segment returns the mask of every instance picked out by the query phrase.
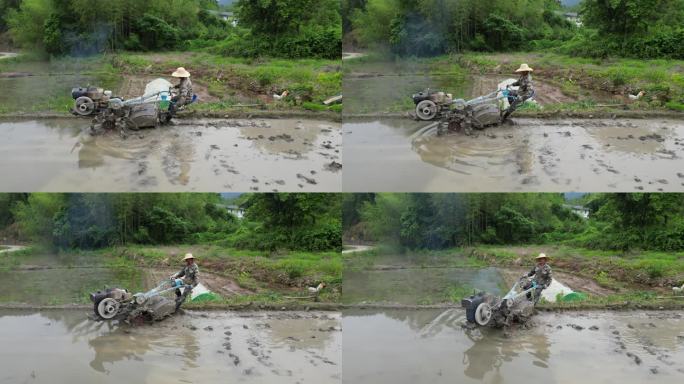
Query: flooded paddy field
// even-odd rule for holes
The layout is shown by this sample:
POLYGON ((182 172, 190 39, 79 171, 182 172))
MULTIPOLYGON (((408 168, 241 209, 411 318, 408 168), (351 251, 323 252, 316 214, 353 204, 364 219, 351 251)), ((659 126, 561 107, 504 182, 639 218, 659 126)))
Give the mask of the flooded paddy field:
POLYGON ((155 324, 135 327, 88 320, 85 314, 77 310, 0 310, 0 357, 3 367, 0 377, 1 383, 207 383, 340 383, 342 374, 341 355, 342 336, 340 315, 336 313, 310 312, 277 312, 239 313, 189 311, 155 324))
POLYGON ((514 118, 512 124, 475 131, 474 135, 453 134, 442 136, 436 136, 436 124, 396 118, 392 119, 358 119, 343 124, 346 163, 343 190, 359 192, 393 191, 404 192, 486 192, 536 191, 557 192, 579 190, 591 192, 624 191, 684 191, 684 170, 680 167, 684 153, 684 121, 669 119, 544 119, 514 118))
POLYGON ((98 137, 85 133, 90 123, 88 119, 67 118, 12 121, 0 120, 0 150, 5 160, 0 164, 0 176, 5 192, 34 191, 70 192, 77 186, 80 192, 181 191, 216 191, 233 190, 269 192, 274 191, 339 191, 341 187, 341 130, 339 124, 323 121, 289 119, 275 120, 177 119, 175 125, 133 132, 125 137, 113 132, 98 137))
POLYGON ((83 304, 90 304, 89 293, 102 289, 104 286, 125 288, 135 292, 145 289, 152 288, 152 283, 148 282, 146 270, 110 265, 106 259, 91 256, 87 254, 48 254, 14 255, 10 253, 0 254, 0 260, 7 268, 0 268, 0 279, 5 282, 7 288, 0 291, 0 304, 40 306, 46 305, 83 304))
POLYGON ((465 313, 460 309, 442 310, 347 310, 343 313, 344 343, 343 357, 344 383, 400 384, 405 383, 577 383, 581 382, 602 383, 680 383, 684 378, 684 320, 680 313, 659 311, 538 313, 528 329, 511 329, 506 332, 494 329, 467 329, 462 327, 465 321, 465 313))
POLYGON ((475 287, 493 294, 500 294, 508 289, 503 286, 504 281, 498 269, 493 267, 477 269, 473 268, 462 268, 440 267, 436 268, 404 267, 389 269, 345 270, 343 274, 343 302, 349 304, 379 303, 408 305, 452 302, 452 295, 471 287, 475 287))

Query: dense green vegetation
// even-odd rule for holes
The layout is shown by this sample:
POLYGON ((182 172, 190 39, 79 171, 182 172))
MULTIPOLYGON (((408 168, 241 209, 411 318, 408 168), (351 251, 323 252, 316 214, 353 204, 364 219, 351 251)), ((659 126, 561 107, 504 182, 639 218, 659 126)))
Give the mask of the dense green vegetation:
POLYGON ((387 46, 394 54, 419 56, 468 51, 555 50, 561 53, 596 57, 623 56, 646 58, 684 58, 684 49, 681 43, 684 32, 684 0, 583 0, 579 5, 580 26, 565 17, 561 2, 556 0, 414 0, 410 1, 392 0, 344 0, 342 6, 345 29, 345 41, 349 44, 370 47, 387 46))
POLYGON ((347 238, 370 239, 413 249, 439 249, 477 244, 564 244, 594 249, 626 251, 632 249, 667 251, 684 251, 684 194, 633 193, 589 194, 584 197, 583 205, 589 209, 589 218, 585 219, 573 211, 561 194, 385 194, 354 196, 346 196, 343 205, 344 228, 347 238))
POLYGON ((143 244, 214 244, 220 246, 273 252, 280 250, 326 251, 339 250, 341 246, 341 226, 339 216, 340 196, 332 194, 263 194, 243 195, 241 203, 245 210, 245 218, 240 220, 226 210, 225 203, 218 194, 48 194, 36 193, 23 195, 5 194, 0 196, 0 225, 14 227, 20 236, 34 243, 44 244, 63 249, 89 249, 120 245, 143 244))
POLYGON ((235 13, 221 14, 216 0, 94 0, 0 0, 0 33, 7 29, 13 41, 23 48, 44 52, 50 55, 66 55, 79 56, 108 51, 126 50, 139 51, 180 50, 202 50, 223 55, 245 57, 270 56, 293 58, 339 58, 341 50, 341 19, 338 2, 333 0, 240 0, 231 8, 235 13))

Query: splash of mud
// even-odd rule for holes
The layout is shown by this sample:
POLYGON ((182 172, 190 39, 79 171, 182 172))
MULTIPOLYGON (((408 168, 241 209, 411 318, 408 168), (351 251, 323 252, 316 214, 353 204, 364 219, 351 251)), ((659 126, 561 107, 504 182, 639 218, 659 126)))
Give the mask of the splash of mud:
POLYGON ((0 382, 63 383, 167 383, 186 382, 219 383, 232 382, 255 383, 339 383, 341 379, 341 332, 339 315, 330 313, 288 313, 272 312, 258 313, 186 312, 150 326, 128 327, 89 321, 78 311, 0 311, 0 358, 3 363, 0 382))
POLYGON ((344 335, 344 383, 390 383, 394 384, 423 382, 438 383, 575 383, 587 381, 609 383, 641 383, 645 382, 678 383, 684 379, 684 320, 678 312, 593 312, 589 313, 539 314, 533 320, 534 326, 527 329, 514 329, 508 333, 492 329, 463 329, 465 314, 460 310, 435 311, 419 310, 353 311, 345 311, 343 319, 344 335))
POLYGON ((339 124, 326 122, 288 119, 278 120, 179 120, 178 125, 138 131, 123 138, 115 132, 95 137, 81 133, 88 125, 88 121, 80 119, 55 119, 38 121, 0 122, 0 149, 5 155, 0 168, 0 176, 6 191, 101 192, 146 191, 222 191, 226 190, 257 191, 338 191, 341 187, 341 172, 330 164, 341 164, 341 136, 339 124))
POLYGON ((344 124, 348 177, 345 177, 343 189, 349 191, 423 191, 430 192, 457 191, 470 192, 489 191, 493 192, 532 191, 560 192, 569 190, 596 191, 684 191, 684 176, 676 166, 684 155, 684 122, 666 119, 648 120, 629 119, 617 121, 604 119, 586 120, 577 119, 559 120, 514 119, 514 123, 478 131, 472 136, 457 134, 437 136, 435 125, 390 119, 378 121, 362 121, 344 124))

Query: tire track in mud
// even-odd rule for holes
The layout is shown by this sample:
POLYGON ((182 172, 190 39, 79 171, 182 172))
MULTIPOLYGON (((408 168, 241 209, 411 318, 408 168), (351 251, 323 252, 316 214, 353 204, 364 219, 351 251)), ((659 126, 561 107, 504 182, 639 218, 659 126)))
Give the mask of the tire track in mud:
POLYGON ((514 118, 511 123, 476 131, 470 136, 457 133, 437 136, 433 124, 393 119, 353 120, 344 124, 345 136, 345 155, 349 172, 344 181, 344 190, 378 191, 384 190, 437 192, 448 191, 563 191, 572 190, 601 191, 618 190, 684 192, 684 169, 677 169, 676 165, 684 155, 684 121, 671 119, 555 119, 514 118), (397 167, 387 168, 375 165, 389 158, 397 167), (369 175, 382 175, 374 178, 369 175))

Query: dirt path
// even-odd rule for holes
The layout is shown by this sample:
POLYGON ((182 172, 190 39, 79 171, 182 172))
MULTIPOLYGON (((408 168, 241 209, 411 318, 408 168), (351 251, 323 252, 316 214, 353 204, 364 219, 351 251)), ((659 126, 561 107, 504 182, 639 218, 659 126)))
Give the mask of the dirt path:
POLYGON ((19 56, 19 54, 18 53, 8 52, 0 52, 0 60, 5 59, 11 58, 19 56))
POLYGON ((374 246, 368 245, 344 245, 344 249, 345 248, 342 252, 344 254, 349 253, 364 252, 369 250, 373 250, 374 246))
MULTIPOLYGON (((201 270, 200 280, 209 290, 218 294, 224 297, 238 296, 255 293, 247 289, 240 287, 238 283, 235 280, 209 272, 205 270, 201 270)), ((164 268, 166 269, 146 269, 147 283, 149 287, 153 287, 161 281, 168 278, 174 273, 178 271, 178 269, 164 268)))
MULTIPOLYGON (((168 79, 174 84, 178 83, 168 76, 150 75, 124 75, 122 81, 119 91, 117 95, 126 99, 138 97, 144 95, 145 86, 151 81, 161 77, 168 79)), ((200 82, 193 80, 193 91, 198 97, 201 102, 215 102, 221 99, 210 94, 207 87, 200 82)))
POLYGON ((366 56, 366 54, 365 53, 355 52, 343 52, 342 55, 342 60, 347 60, 359 58, 366 56))
MULTIPOLYGON (((586 278, 569 273, 554 270, 553 273, 554 278, 574 291, 576 291, 589 294, 593 296, 605 296, 615 293, 615 291, 601 286, 593 279, 586 278)), ((521 268, 501 268, 501 274, 507 286, 512 286, 525 273, 529 272, 529 269, 521 268)))
MULTIPOLYGON (((552 104, 564 103, 577 101, 577 98, 564 94, 560 88, 547 82, 535 79, 533 85, 535 92, 535 99, 541 106, 552 104)), ((472 75, 472 89, 469 95, 485 95, 497 89, 498 84, 502 81, 513 77, 503 75, 499 76, 489 75, 472 75)))
POLYGON ((18 251, 22 250, 26 248, 25 246, 13 245, 0 245, 0 254, 5 253, 9 253, 18 251))

